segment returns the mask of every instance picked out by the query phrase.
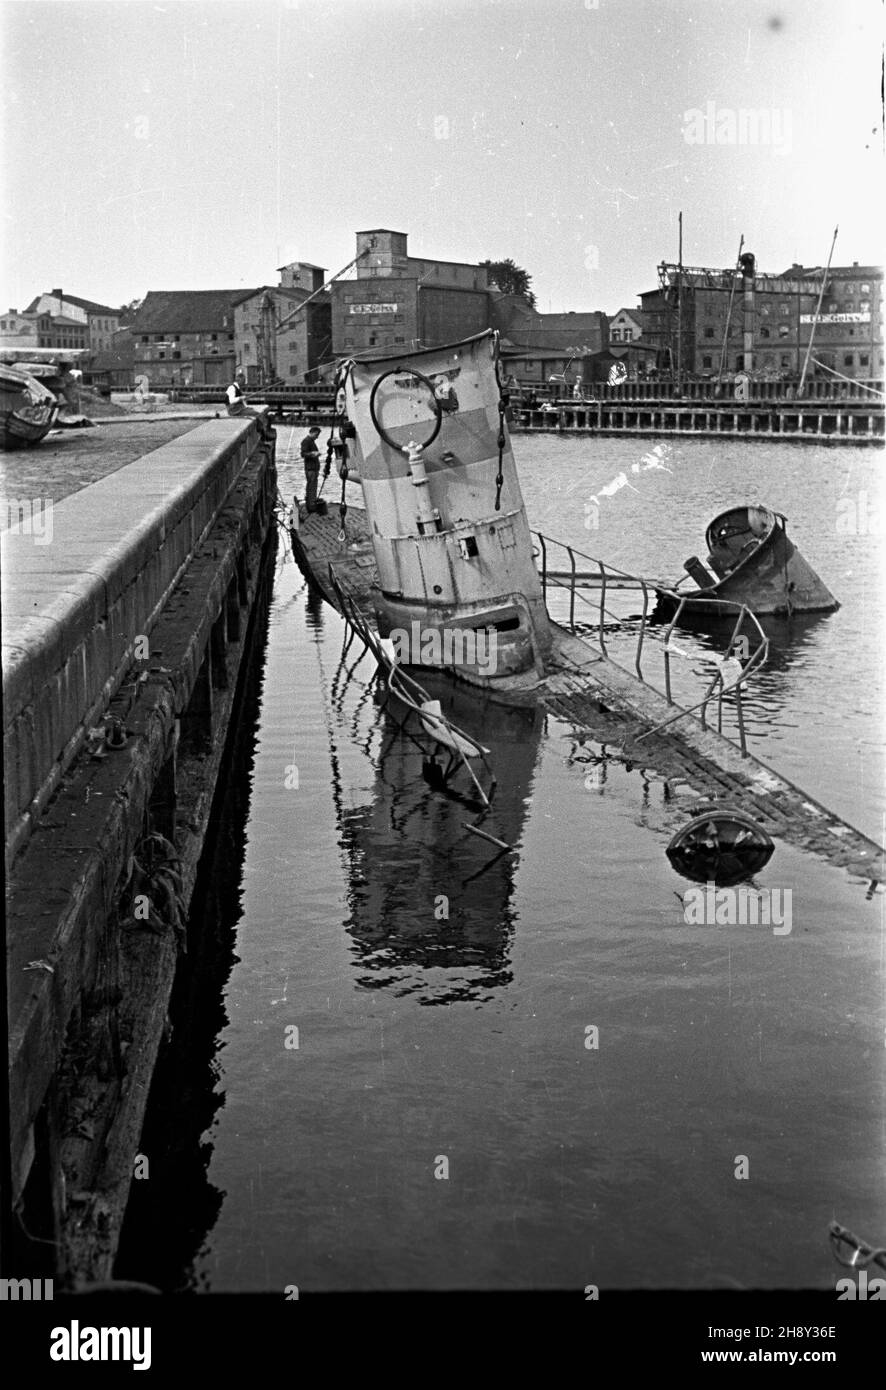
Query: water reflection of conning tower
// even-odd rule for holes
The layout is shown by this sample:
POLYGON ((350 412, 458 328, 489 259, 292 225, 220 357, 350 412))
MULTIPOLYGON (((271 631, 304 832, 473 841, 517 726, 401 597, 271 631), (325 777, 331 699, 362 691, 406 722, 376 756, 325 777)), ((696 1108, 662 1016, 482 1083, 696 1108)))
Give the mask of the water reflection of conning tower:
MULTIPOLYGON (((370 801, 342 812, 342 842, 348 856, 349 931, 362 987, 418 994, 422 1003, 439 1004, 480 999, 511 982, 510 946, 516 920, 512 903, 516 854, 500 852, 464 828, 464 822, 476 820, 476 810, 430 787, 421 776, 427 744, 412 716, 399 733, 404 711, 391 701, 380 715, 384 736, 370 801)), ((494 835, 515 847, 520 843, 545 719, 538 708, 478 707, 476 700, 430 675, 424 682, 452 720, 488 747, 498 782, 491 813, 483 823, 494 835)))

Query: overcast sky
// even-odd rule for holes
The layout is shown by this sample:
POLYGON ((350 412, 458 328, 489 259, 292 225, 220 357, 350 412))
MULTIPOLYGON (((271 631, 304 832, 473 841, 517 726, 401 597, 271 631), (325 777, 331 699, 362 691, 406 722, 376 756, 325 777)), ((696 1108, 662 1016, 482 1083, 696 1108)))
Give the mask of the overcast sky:
POLYGON ((541 310, 616 310, 656 283, 656 264, 677 255, 677 212, 683 208, 686 264, 734 264, 741 233, 764 271, 824 262, 835 222, 841 225, 834 263, 882 262, 883 137, 879 85, 883 9, 875 0, 451 0, 134 0, 2 0, 4 120, 2 307, 22 308, 35 294, 55 287, 116 306, 152 289, 234 287, 276 282, 276 266, 300 258, 338 271, 355 253, 354 231, 381 226, 407 231, 411 254, 457 260, 511 257, 530 272, 541 310))

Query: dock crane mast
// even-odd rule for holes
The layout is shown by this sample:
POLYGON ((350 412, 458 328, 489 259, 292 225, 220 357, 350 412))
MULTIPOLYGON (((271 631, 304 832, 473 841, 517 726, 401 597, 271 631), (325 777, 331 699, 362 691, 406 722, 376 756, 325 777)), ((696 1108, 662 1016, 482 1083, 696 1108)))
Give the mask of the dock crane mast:
POLYGON ((259 325, 255 330, 257 341, 257 355, 259 370, 259 386, 266 387, 274 383, 277 377, 277 336, 288 328, 298 314, 374 249, 376 242, 375 238, 366 246, 340 270, 277 322, 275 315, 275 306, 272 293, 266 290, 261 299, 259 325))
POLYGON ((258 366, 259 386, 264 388, 273 385, 277 378, 277 347, 275 327, 275 306, 272 292, 265 290, 260 301, 259 324, 255 329, 257 362, 258 366))

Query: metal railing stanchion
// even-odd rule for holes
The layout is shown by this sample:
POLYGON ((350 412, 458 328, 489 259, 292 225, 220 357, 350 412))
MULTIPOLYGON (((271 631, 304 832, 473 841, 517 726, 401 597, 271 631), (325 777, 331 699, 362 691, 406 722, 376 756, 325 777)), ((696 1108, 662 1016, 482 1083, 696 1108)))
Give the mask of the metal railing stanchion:
POLYGON ((641 619, 641 625, 635 655, 635 667, 639 681, 644 681, 641 668, 642 654, 647 620, 648 606, 648 590, 645 581, 641 581, 643 596, 643 611, 641 619))

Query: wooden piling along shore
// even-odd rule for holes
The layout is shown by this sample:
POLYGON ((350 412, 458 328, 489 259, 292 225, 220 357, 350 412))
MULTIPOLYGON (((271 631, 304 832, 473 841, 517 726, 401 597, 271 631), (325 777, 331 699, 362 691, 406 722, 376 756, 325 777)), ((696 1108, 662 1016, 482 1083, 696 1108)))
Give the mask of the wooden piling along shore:
MULTIPOLYGON (((802 400, 788 397, 778 382, 751 382, 748 401, 741 402, 717 394, 714 382, 686 382, 684 389, 647 383, 594 387, 594 399, 579 402, 556 400, 546 410, 525 405, 526 391, 513 393, 510 406, 511 433, 535 432, 616 435, 665 435, 861 444, 884 441, 883 382, 809 382, 802 400)), ((306 423, 332 423, 334 399, 324 387, 272 387, 250 391, 249 398, 266 404, 282 418, 287 413, 306 423)), ((175 387, 168 392, 170 401, 220 402, 225 398, 221 387, 175 387)))
POLYGON ((561 404, 554 409, 517 409, 510 427, 512 433, 550 433, 655 436, 700 436, 721 438, 855 444, 883 442, 884 436, 883 406, 873 398, 869 401, 756 402, 716 404, 710 401, 664 402, 637 401, 625 402, 608 400, 566 406, 561 404))
POLYGON ((7 817, 13 1196, 19 1214, 14 1255, 23 1270, 52 1274, 63 1290, 110 1279, 151 1083, 228 728, 236 712, 236 690, 254 614, 267 594, 276 529, 271 523, 276 484, 273 434, 250 421, 222 420, 204 424, 55 506, 54 545, 36 553, 24 536, 5 537, 3 576, 19 601, 4 616, 4 738, 16 775, 7 817), (40 601, 27 617, 28 582, 40 601), (147 637, 146 651, 133 646, 137 635, 147 637))

